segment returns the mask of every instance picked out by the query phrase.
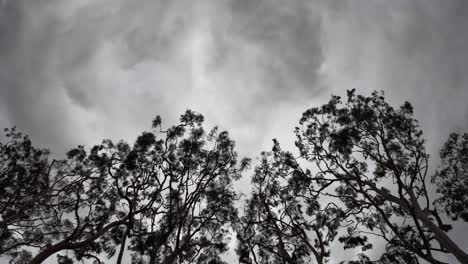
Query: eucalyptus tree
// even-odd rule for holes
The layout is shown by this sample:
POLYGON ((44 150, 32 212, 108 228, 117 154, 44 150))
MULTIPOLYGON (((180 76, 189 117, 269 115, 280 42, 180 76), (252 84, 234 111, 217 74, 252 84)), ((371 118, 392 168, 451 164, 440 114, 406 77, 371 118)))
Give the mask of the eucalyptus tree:
MULTIPOLYGON (((395 109, 386 102, 382 93, 375 92, 369 97, 355 94, 355 89, 347 93, 347 98, 344 102, 336 95, 325 105, 307 110, 303 115, 296 130, 297 139, 296 143, 303 158, 314 165, 317 172, 312 181, 319 186, 310 185, 316 194, 340 199, 347 214, 347 220, 354 223, 347 228, 347 235, 340 239, 347 247, 362 246, 369 235, 379 237, 386 242, 386 251, 379 262, 404 263, 418 263, 420 258, 432 263, 443 263, 437 256, 441 254, 451 254, 462 263, 468 263, 468 255, 449 235, 450 226, 444 218, 445 212, 433 204, 435 200, 444 205, 448 205, 448 213, 455 218, 465 216, 467 195, 466 188, 466 163, 466 139, 459 143, 453 136, 442 152, 446 167, 433 177, 433 182, 438 182, 441 199, 435 199, 428 179, 429 157, 424 147, 425 143, 417 122, 412 116, 413 110, 410 104, 406 102, 399 108, 395 109)), ((361 263, 371 262, 367 257, 361 256, 361 263)))
MULTIPOLYGON (((138 228, 132 241, 133 259, 134 263, 174 263, 175 259, 179 263, 222 263, 221 254, 228 250, 227 244, 233 229, 232 224, 237 221, 237 209, 233 204, 238 198, 232 187, 232 181, 240 178, 242 171, 248 167, 249 159, 242 159, 240 163, 234 148, 235 144, 226 131, 220 132, 215 128, 206 133, 201 126, 203 119, 201 115, 188 111, 181 119, 182 124, 161 132, 167 136, 157 141, 146 151, 155 152, 150 155, 144 154, 135 155, 134 161, 143 169, 144 173, 154 174, 155 184, 160 189, 155 197, 157 201, 145 215, 146 220, 139 223, 138 228), (147 157, 154 157, 151 162, 147 157)), ((160 127, 160 119, 156 118, 152 127, 160 127)))
POLYGON ((28 139, 21 141, 18 135, 16 141, 4 144, 7 153, 20 153, 16 163, 5 163, 12 169, 19 164, 26 169, 2 170, 1 176, 2 188, 19 194, 8 200, 8 195, 2 196, 2 205, 5 211, 2 215, 2 253, 12 255, 15 262, 40 263, 58 252, 58 263, 71 263, 75 260, 89 259, 96 263, 102 263, 103 254, 106 261, 117 253, 116 262, 121 263, 127 249, 133 255, 132 263, 180 263, 196 261, 217 263, 221 262, 220 254, 226 251, 231 223, 237 219, 237 211, 233 204, 238 197, 232 188, 232 181, 239 178, 241 170, 249 163, 245 160, 238 165, 234 142, 227 133, 214 129, 207 133, 203 129, 203 116, 188 110, 180 119, 180 124, 161 131, 161 120, 158 116, 153 122, 153 131, 141 133, 132 146, 122 141, 115 143, 108 139, 86 151, 85 146, 79 146, 67 152, 67 158, 51 162, 47 158, 47 152, 32 148, 31 154, 25 154, 23 141, 30 145, 28 139), (28 177, 24 184, 17 179, 28 177))

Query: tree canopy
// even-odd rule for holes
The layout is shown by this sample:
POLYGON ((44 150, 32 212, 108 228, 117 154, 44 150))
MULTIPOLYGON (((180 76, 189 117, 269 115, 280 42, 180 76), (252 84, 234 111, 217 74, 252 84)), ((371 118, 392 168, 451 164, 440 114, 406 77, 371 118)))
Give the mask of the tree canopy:
POLYGON ((308 189, 304 187, 310 184, 311 171, 303 171, 290 152, 281 151, 279 144, 276 140, 272 151, 263 153, 260 158, 260 164, 256 167, 252 180, 253 187, 251 197, 246 203, 245 214, 240 220, 238 235, 239 245, 237 249, 241 263, 325 263, 330 254, 329 248, 337 234, 343 212, 339 207, 332 203, 322 206, 316 195, 309 195, 308 189))
POLYGON ((245 215, 242 219, 238 250, 242 263, 325 263, 334 253, 329 246, 336 236, 344 248, 358 248, 362 253, 347 263, 418 263, 422 259, 430 263, 445 263, 440 259, 445 255, 452 255, 462 263, 468 263, 468 255, 448 234, 451 224, 447 216, 455 220, 459 218, 466 220, 467 182, 467 153, 468 136, 452 135, 441 152, 442 164, 438 171, 431 176, 429 169, 429 156, 425 149, 425 141, 417 122, 413 117, 413 107, 407 102, 397 109, 387 103, 382 93, 374 92, 371 96, 356 95, 354 90, 349 90, 345 101, 334 95, 327 104, 306 110, 295 130, 299 155, 295 157, 289 152, 283 152, 275 140, 272 152, 263 154, 252 178, 252 194, 245 206, 245 215), (373 260, 363 253, 373 248, 376 240, 385 245, 380 258, 373 260))
POLYGON ((468 263, 467 247, 456 242, 450 233, 453 223, 465 224, 468 220, 468 134, 451 134, 440 152, 440 163, 435 171, 431 171, 422 131, 413 116, 413 107, 407 102, 396 109, 386 102, 383 93, 375 92, 368 97, 349 90, 345 99, 335 95, 324 105, 306 110, 295 129, 297 151, 283 150, 275 138, 271 150, 262 152, 250 171, 250 159, 239 159, 229 133, 215 128, 204 130, 204 116, 188 109, 180 118, 180 123, 165 129, 159 116, 153 120, 151 130, 142 132, 132 144, 107 140, 92 147, 78 146, 68 151, 63 159, 52 159, 48 150, 34 146, 29 137, 14 128, 6 129, 0 145, 0 256, 9 258, 11 263, 41 263, 53 257, 62 264, 84 261, 88 263, 129 263, 147 264, 164 263, 227 263, 223 255, 230 250, 238 254, 236 262, 248 264, 273 263, 291 264, 310 263, 327 264, 344 249, 354 249, 358 256, 342 261, 349 264, 380 263, 446 263, 445 256, 450 256, 462 263, 468 263), (251 177, 250 193, 240 194, 232 184, 242 177, 251 177), (235 249, 228 247, 234 241, 238 241, 235 249))
POLYGON ((3 191, 1 195, 1 221, 2 232, 0 243, 1 253, 11 255, 13 263, 40 263, 55 253, 73 251, 72 255, 58 255, 58 263, 71 263, 75 260, 90 259, 96 263, 105 263, 100 259, 103 254, 108 258, 118 253, 117 263, 121 263, 125 249, 132 251, 132 263, 208 263, 221 263, 220 254, 226 251, 232 223, 236 221, 237 213, 234 203, 239 197, 232 188, 232 181, 237 180, 249 161, 244 160, 239 164, 233 141, 226 132, 220 132, 215 128, 207 133, 202 126, 203 116, 188 110, 180 119, 181 123, 166 130, 161 130, 161 120, 158 116, 153 123, 154 132, 143 132, 132 146, 122 141, 116 143, 106 140, 86 151, 84 146, 79 146, 67 152, 66 159, 49 161, 46 152, 32 147, 30 141, 15 130, 7 131, 10 141, 0 146, 3 155, 1 177, 3 191))

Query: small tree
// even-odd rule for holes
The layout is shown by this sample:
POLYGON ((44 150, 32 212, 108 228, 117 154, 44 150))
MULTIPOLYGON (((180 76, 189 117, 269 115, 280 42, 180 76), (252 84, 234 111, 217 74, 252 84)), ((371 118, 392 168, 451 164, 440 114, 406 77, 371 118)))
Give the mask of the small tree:
MULTIPOLYGON (((321 194, 338 197, 350 213, 348 220, 353 220, 355 224, 348 229, 348 235, 340 240, 348 246, 360 245, 365 235, 371 234, 383 238, 387 243, 387 250, 382 260, 398 263, 416 263, 418 257, 432 263, 441 263, 433 253, 439 252, 452 254, 462 263, 468 263, 468 256, 447 234, 449 227, 439 215, 441 211, 434 208, 427 185, 428 155, 425 151, 423 138, 416 121, 412 117, 412 107, 408 102, 396 110, 386 103, 383 95, 375 92, 369 97, 355 95, 355 90, 350 90, 347 95, 347 100, 343 103, 339 96, 333 96, 329 103, 319 108, 312 108, 306 111, 300 121, 300 127, 296 128, 297 142, 302 157, 316 165, 318 171, 315 182, 325 188, 318 189, 321 194), (331 186, 335 191, 330 191, 331 186)), ((446 197, 439 201, 460 201, 459 195, 453 196, 450 191, 441 186, 440 191, 446 197)), ((441 170, 441 178, 450 181, 455 176, 443 177, 444 173, 451 175, 452 171, 441 170)), ((450 144, 443 153, 450 152, 450 144)), ((460 212, 464 210, 455 209, 454 213, 460 212)), ((367 261, 363 256, 362 261, 367 261)))

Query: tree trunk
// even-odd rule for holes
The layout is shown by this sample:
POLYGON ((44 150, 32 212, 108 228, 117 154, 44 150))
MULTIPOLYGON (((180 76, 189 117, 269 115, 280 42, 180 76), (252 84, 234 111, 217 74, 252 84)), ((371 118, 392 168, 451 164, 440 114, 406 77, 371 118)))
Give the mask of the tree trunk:
POLYGON ((92 236, 85 240, 78 242, 71 242, 67 239, 50 246, 46 248, 37 255, 31 260, 30 264, 40 264, 49 257, 54 254, 62 250, 73 249, 79 248, 87 245, 97 239, 103 235, 110 229, 114 227, 126 223, 124 222, 128 219, 128 215, 122 219, 115 222, 109 224, 96 233, 92 236))
MULTIPOLYGON (((421 208, 414 194, 410 193, 413 208, 417 218, 423 223, 423 225, 433 232, 436 239, 446 250, 455 256, 457 260, 464 264, 468 264, 468 254, 463 251, 450 237, 433 222, 421 208)), ((386 199, 399 205, 406 211, 411 212, 412 209, 410 208, 403 202, 398 198, 390 194, 379 189, 373 184, 368 184, 368 186, 372 187, 375 191, 381 195, 386 199)))
POLYGON ((437 240, 446 250, 454 255, 460 263, 468 264, 468 255, 443 231, 434 223, 430 219, 421 209, 418 204, 415 209, 415 212, 417 216, 427 228, 431 230, 434 234, 437 240))
POLYGON ((62 250, 67 249, 68 242, 67 241, 63 241, 49 247, 42 251, 31 260, 30 264, 39 264, 46 260, 48 257, 62 250))
POLYGON ((118 257, 116 263, 117 264, 121 264, 122 262, 122 260, 125 249, 126 240, 130 232, 129 233, 130 229, 131 228, 127 227, 123 235, 123 239, 121 245, 118 257))

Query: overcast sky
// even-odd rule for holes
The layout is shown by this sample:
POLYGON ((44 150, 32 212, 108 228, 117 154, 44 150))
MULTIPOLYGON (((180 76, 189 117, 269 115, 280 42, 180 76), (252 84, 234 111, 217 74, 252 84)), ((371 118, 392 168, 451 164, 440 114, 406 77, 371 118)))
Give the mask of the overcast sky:
POLYGON ((104 138, 133 140, 142 130, 149 129, 151 119, 159 113, 169 126, 188 108, 204 114, 209 124, 229 130, 237 142, 238 150, 244 155, 255 157, 260 151, 271 148, 271 138, 277 137, 285 148, 293 146, 293 128, 303 111, 326 102, 332 94, 344 94, 346 89, 356 88, 359 93, 368 93, 374 89, 384 90, 392 103, 398 105, 407 100, 415 105, 416 116, 424 129, 430 152, 437 157, 437 150, 451 131, 464 131, 468 126, 468 1, 436 0, 405 1, 395 0, 342 1, 284 0, 84 0, 74 1, 52 0, 0 0, 0 124, 4 127, 15 125, 30 134, 36 142, 60 154, 70 147, 79 144, 91 145, 104 138))

